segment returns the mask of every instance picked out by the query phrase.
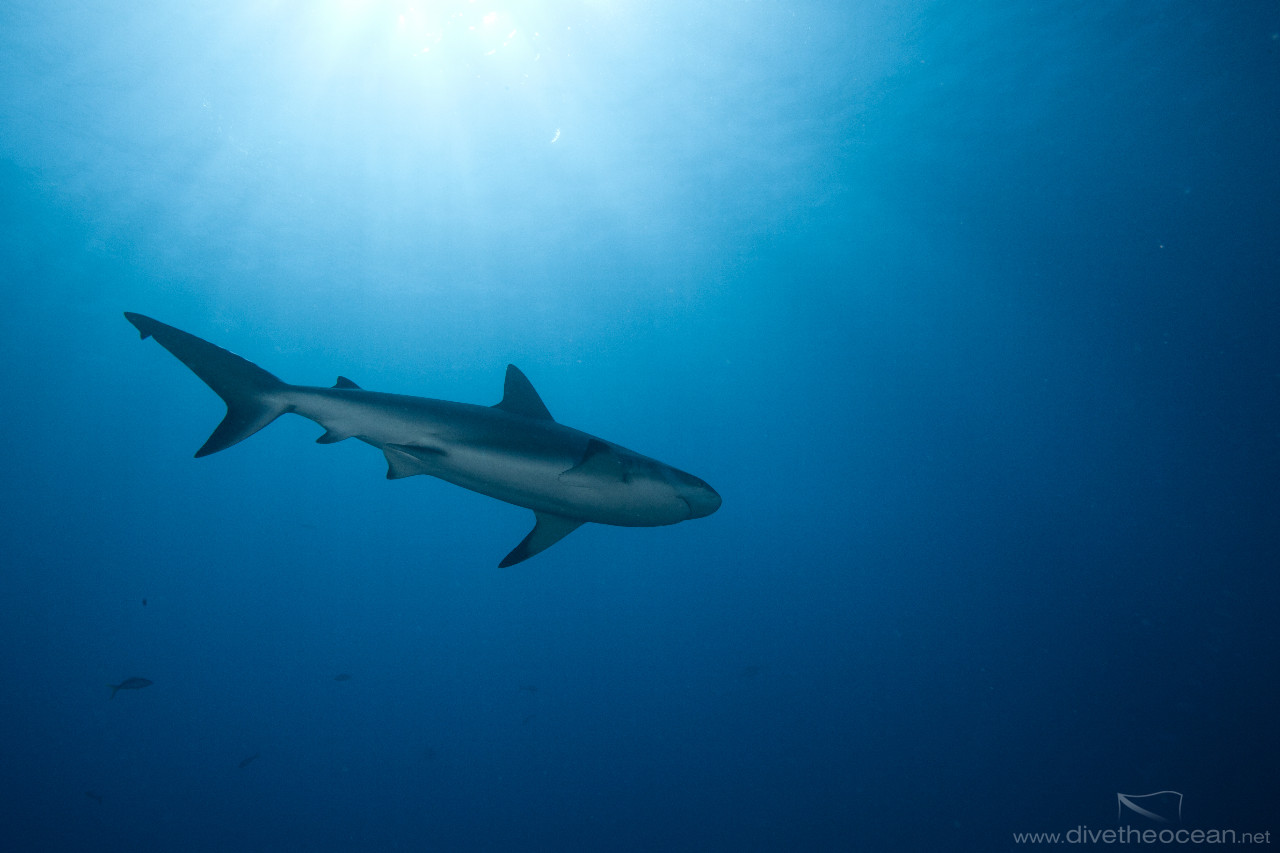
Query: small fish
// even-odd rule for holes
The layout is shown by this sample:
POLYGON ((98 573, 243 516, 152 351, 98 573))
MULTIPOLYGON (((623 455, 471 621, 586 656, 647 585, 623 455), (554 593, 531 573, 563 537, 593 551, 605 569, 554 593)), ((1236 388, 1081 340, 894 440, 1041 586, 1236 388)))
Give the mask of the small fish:
POLYGON ((525 685, 520 685, 518 688, 518 692, 536 693, 538 689, 536 685, 527 684, 525 685))
POLYGON ((148 602, 146 598, 143 598, 141 604, 142 602, 142 606, 146 607, 148 602))
POLYGON ((254 753, 254 754, 241 760, 238 765, 241 768, 245 768, 255 760, 259 757, 260 753, 254 753))
POLYGON ((93 791, 86 791, 85 796, 93 800, 99 804, 103 803, 103 796, 98 794, 93 791))
POLYGON ((343 682, 348 681, 352 679, 352 675, 345 673, 341 673, 333 677, 335 681, 343 682))
POLYGON ((152 681, 145 678, 137 677, 131 677, 116 685, 108 685, 112 692, 109 698, 113 699, 117 691, 124 689, 140 689, 153 685, 152 681))

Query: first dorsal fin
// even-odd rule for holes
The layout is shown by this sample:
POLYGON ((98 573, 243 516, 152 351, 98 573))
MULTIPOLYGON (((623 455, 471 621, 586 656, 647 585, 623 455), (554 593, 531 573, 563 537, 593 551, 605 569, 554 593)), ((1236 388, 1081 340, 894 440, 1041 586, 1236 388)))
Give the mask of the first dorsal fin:
POLYGON ((344 376, 339 376, 336 382, 332 387, 336 389, 354 389, 358 390, 361 388, 355 382, 344 376))
POLYGON ((504 387, 503 400, 494 406, 511 414, 550 421, 554 420, 527 377, 516 366, 508 364, 507 368, 504 387))

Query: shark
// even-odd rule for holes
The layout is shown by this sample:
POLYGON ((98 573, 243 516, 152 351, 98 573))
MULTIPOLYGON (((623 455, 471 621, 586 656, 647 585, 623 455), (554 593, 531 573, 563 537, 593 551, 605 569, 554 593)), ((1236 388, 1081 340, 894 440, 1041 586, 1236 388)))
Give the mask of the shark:
POLYGON ((316 422, 324 431, 316 441, 323 445, 354 438, 379 449, 386 458, 388 480, 425 474, 534 512, 534 528, 498 563, 500 568, 510 567, 546 550, 585 523, 632 527, 656 527, 709 516, 721 507, 722 497, 701 478, 606 440, 556 422, 525 374, 513 365, 507 365, 502 400, 489 406, 366 390, 342 375, 331 388, 288 384, 248 360, 189 333, 135 312, 123 314, 144 339, 153 338, 207 384, 226 403, 226 415, 194 457, 199 458, 227 449, 259 431, 285 413, 296 414, 316 422))

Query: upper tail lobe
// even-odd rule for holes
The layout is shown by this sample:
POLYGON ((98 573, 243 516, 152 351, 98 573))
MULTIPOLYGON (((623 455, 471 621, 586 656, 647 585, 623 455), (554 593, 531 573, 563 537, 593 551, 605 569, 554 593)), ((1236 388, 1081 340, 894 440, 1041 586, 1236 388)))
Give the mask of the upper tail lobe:
POLYGON ((181 361, 223 399, 227 406, 226 416, 195 456, 203 457, 232 446, 263 428, 288 409, 281 392, 290 387, 273 375, 239 356, 190 334, 140 314, 125 312, 125 318, 138 329, 142 338, 152 337, 181 361))

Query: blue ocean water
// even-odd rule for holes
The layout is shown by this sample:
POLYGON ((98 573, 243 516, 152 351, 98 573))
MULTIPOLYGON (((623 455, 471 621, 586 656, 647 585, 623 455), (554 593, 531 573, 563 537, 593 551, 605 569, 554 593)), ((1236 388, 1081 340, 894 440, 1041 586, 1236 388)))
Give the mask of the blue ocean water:
POLYGON ((1280 519, 1280 9, 1273 3, 1118 2, 548 2, 84 3, 7 3, 0 13, 0 235, 3 438, 0 771, 5 849, 145 851, 502 850, 990 850, 1027 848, 1013 833, 1166 827, 1117 805, 1117 795, 1178 791, 1181 829, 1275 830, 1280 519), (213 457, 191 458, 224 413, 218 397, 153 341, 141 342, 121 312, 142 312, 235 351, 289 382, 328 386, 341 374, 370 389, 490 405, 500 399, 505 365, 519 365, 558 420, 698 474, 725 498, 715 516, 648 530, 587 525, 528 563, 495 568, 533 523, 529 512, 424 476, 388 482, 380 453, 355 441, 318 447, 316 424, 292 417, 213 457), (133 676, 154 682, 110 697, 108 686, 133 676))

